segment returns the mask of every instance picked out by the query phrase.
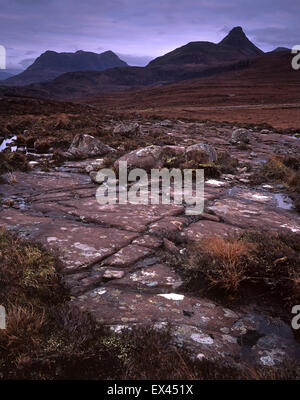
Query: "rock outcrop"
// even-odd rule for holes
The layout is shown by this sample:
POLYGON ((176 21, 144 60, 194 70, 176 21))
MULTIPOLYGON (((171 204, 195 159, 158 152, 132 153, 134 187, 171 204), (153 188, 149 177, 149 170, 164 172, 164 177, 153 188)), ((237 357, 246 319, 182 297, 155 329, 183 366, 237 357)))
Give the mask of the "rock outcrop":
POLYGON ((86 158, 96 156, 102 156, 115 151, 113 148, 103 143, 99 140, 91 135, 83 134, 77 134, 74 138, 67 152, 70 156, 70 158, 86 158))

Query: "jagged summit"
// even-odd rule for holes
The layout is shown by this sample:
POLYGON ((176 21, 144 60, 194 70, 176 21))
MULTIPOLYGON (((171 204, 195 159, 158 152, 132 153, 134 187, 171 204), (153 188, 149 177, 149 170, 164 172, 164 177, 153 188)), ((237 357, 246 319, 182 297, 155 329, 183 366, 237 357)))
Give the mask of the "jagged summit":
POLYGON ((250 56, 248 57, 257 56, 263 54, 263 51, 253 44, 247 37, 242 28, 243 27, 237 26, 232 29, 229 33, 219 44, 219 46, 225 46, 233 48, 236 50, 240 51, 244 56, 250 56))

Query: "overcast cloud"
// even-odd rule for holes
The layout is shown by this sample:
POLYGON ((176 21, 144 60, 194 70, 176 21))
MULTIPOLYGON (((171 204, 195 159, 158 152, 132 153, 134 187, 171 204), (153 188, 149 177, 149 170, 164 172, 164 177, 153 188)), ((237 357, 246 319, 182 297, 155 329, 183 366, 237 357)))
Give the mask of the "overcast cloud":
POLYGON ((98 52, 112 50, 131 65, 144 65, 150 60, 188 42, 202 40, 219 42, 233 26, 242 26, 245 32, 254 43, 265 51, 269 51, 278 46, 291 47, 296 44, 300 44, 300 25, 298 20, 300 13, 300 1, 294 0, 147 0, 0 0, 0 43, 6 47, 8 58, 7 63, 9 68, 20 69, 27 67, 31 61, 46 50, 65 51, 72 51, 82 50, 98 52))

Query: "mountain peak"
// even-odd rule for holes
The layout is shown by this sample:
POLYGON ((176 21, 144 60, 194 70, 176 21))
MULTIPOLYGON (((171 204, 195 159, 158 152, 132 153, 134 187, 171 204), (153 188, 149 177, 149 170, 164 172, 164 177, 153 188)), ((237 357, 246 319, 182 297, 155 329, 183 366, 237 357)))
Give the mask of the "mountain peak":
POLYGON ((107 51, 99 54, 87 51, 79 50, 74 53, 70 52, 62 52, 60 53, 48 50, 43 53, 23 72, 11 78, 8 78, 5 84, 20 85, 20 86, 28 84, 50 80, 64 73, 78 71, 102 71, 106 69, 118 67, 123 67, 127 66, 127 63, 121 60, 116 54, 111 51, 107 51))
POLYGON ((231 47, 241 52, 243 55, 251 57, 263 54, 263 51, 261 50, 252 43, 247 37, 242 28, 243 27, 237 26, 232 29, 228 34, 219 44, 219 46, 222 46, 231 47))
POLYGON ((242 27, 241 26, 237 26, 237 27, 232 28, 228 35, 232 35, 243 34, 241 35, 246 36, 244 32, 242 27))

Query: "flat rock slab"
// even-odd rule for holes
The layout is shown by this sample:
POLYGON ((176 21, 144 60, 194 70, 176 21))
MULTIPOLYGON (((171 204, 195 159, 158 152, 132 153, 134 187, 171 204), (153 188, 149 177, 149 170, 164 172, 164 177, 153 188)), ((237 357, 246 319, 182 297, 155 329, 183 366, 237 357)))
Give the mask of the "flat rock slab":
POLYGON ((63 202, 63 204, 56 206, 63 211, 84 220, 91 221, 101 224, 118 227, 125 230, 137 232, 142 232, 146 229, 148 224, 160 220, 163 216, 174 215, 184 212, 184 208, 181 206, 163 205, 140 205, 128 204, 124 205, 114 204, 100 205, 95 198, 92 197, 88 199, 80 199, 63 202))
POLYGON ((135 325, 146 324, 152 324, 157 330, 171 325, 171 333, 177 343, 181 346, 188 346, 197 358, 215 359, 219 357, 233 359, 241 357, 247 360, 264 365, 278 365, 285 359, 299 355, 300 346, 293 341, 291 330, 287 325, 280 329, 277 328, 276 334, 270 334, 271 321, 269 325, 269 331, 259 330, 263 319, 266 326, 267 320, 252 313, 238 313, 217 305, 210 301, 176 293, 149 293, 112 287, 106 285, 92 290, 72 300, 81 310, 90 312, 96 317, 97 321, 108 325, 117 332, 135 325), (250 344, 248 339, 247 332, 256 332, 250 344))
POLYGON ((188 222, 187 218, 181 217, 165 217, 156 222, 152 223, 149 227, 149 232, 156 234, 160 234, 163 235, 163 233, 181 231, 183 228, 184 224, 188 222))
POLYGON ((237 234, 241 232, 240 228, 229 225, 223 223, 206 220, 201 220, 192 224, 188 227, 184 229, 183 234, 189 241, 200 241, 203 237, 212 236, 224 236, 233 235, 237 234))
POLYGON ((136 244, 142 246, 152 248, 159 248, 162 244, 162 240, 154 236, 148 235, 144 235, 139 237, 132 242, 132 244, 136 244))
POLYGON ((136 233, 124 231, 114 228, 105 228, 85 225, 67 220, 37 217, 22 213, 16 210, 11 209, 5 211, 5 216, 0 211, 0 223, 17 232, 22 233, 24 237, 41 242, 49 248, 57 250, 63 262, 67 269, 71 270, 75 269, 84 264, 89 263, 96 259, 102 259, 112 254, 128 244, 138 236, 136 233))
POLYGON ((221 216, 226 223, 245 229, 279 230, 288 230, 296 233, 300 233, 300 218, 295 214, 290 215, 278 209, 272 208, 258 199, 251 201, 245 197, 245 199, 227 198, 216 200, 213 204, 208 207, 208 209, 214 212, 219 216, 221 216))
POLYGON ((107 259, 105 261, 105 265, 108 265, 114 267, 127 267, 134 264, 135 263, 141 259, 144 258, 152 253, 151 249, 147 247, 138 246, 138 245, 131 244, 123 248, 107 259))
POLYGON ((33 171, 28 173, 18 172, 14 172, 16 183, 9 185, 8 184, 0 185, 0 195, 7 197, 14 195, 22 195, 23 197, 27 197, 43 193, 50 193, 53 191, 65 191, 74 189, 78 189, 83 185, 90 185, 90 180, 88 176, 82 175, 58 172, 51 172, 33 171))
POLYGON ((124 277, 120 279, 109 282, 106 286, 112 286, 120 288, 125 287, 137 290, 149 290, 153 289, 157 292, 159 290, 165 292, 177 288, 182 285, 182 281, 180 277, 176 274, 174 270, 168 266, 163 264, 157 264, 141 269, 134 272, 129 273, 124 277))

